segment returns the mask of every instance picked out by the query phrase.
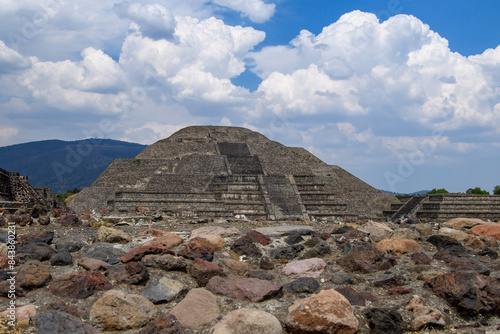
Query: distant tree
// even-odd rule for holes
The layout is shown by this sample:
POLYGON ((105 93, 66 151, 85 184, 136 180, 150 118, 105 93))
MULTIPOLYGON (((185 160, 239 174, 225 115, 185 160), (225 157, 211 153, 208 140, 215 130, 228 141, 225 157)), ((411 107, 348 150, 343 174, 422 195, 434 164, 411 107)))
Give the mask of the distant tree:
POLYGON ((450 193, 445 189, 444 188, 438 189, 435 188, 430 191, 426 193, 428 194, 443 194, 450 193))
POLYGON ((469 188, 466 192, 466 194, 476 194, 489 195, 490 193, 488 191, 484 190, 479 187, 475 187, 477 188, 469 188))
POLYGON ((500 195, 500 185, 498 185, 494 187, 493 194, 496 195, 500 195))

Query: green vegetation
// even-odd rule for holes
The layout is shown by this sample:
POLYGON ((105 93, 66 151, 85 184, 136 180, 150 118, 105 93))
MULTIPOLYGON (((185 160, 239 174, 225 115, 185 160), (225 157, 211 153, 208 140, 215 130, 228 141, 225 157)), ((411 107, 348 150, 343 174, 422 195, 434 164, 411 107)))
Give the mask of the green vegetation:
POLYGON ((64 193, 62 193, 58 192, 56 195, 57 198, 64 202, 65 202, 65 200, 71 196, 75 195, 76 194, 80 191, 78 188, 74 188, 73 190, 68 190, 64 193))
POLYGON ((469 188, 466 192, 466 194, 478 194, 489 195, 490 193, 488 191, 484 190, 479 187, 475 187, 477 188, 469 188))
POLYGON ((500 185, 498 185, 494 187, 493 194, 496 195, 500 195, 500 185))
POLYGON ((430 191, 426 193, 428 194, 443 194, 450 193, 445 189, 444 188, 438 189, 435 188, 430 191))

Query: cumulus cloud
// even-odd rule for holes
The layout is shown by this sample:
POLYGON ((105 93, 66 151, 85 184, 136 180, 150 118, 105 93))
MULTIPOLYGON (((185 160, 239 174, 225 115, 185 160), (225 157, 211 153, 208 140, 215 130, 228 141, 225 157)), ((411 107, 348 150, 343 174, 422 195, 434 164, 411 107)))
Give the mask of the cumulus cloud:
POLYGON ((17 70, 28 68, 35 59, 35 58, 30 59, 29 57, 24 57, 16 51, 10 48, 0 39, 0 74, 11 73, 17 70))
POLYGON ((141 33, 146 36, 156 39, 166 38, 169 39, 172 37, 175 27, 175 20, 172 12, 167 8, 159 3, 143 5, 137 2, 123 2, 119 4, 115 4, 114 9, 119 16, 123 18, 128 18, 137 24, 141 33))
POLYGON ((262 23, 268 21, 274 14, 276 5, 272 3, 268 4, 260 0, 213 0, 214 3, 218 5, 227 7, 237 11, 241 12, 243 16, 248 16, 251 21, 258 23, 262 23))
POLYGON ((0 128, 0 145, 3 146, 8 145, 13 143, 13 139, 16 137, 19 132, 19 128, 9 127, 2 127, 4 128, 0 128))

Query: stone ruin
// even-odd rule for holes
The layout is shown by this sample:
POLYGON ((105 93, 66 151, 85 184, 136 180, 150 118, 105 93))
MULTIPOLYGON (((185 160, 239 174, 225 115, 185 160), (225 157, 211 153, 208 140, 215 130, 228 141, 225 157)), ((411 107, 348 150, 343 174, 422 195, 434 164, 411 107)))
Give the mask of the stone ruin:
POLYGON ((24 208, 30 211, 37 205, 41 205, 45 210, 50 211, 57 207, 60 208, 64 206, 62 202, 58 200, 56 196, 47 188, 34 187, 30 185, 26 176, 20 176, 20 174, 16 172, 9 172, 1 168, 0 169, 0 210, 4 210, 10 213, 13 213, 19 209, 24 208))
POLYGON ((193 126, 182 129, 168 138, 149 146, 133 159, 116 159, 89 188, 84 188, 69 205, 76 211, 105 209, 115 213, 135 212, 138 208, 161 211, 184 216, 232 217, 244 214, 247 218, 280 219, 293 217, 307 220, 313 217, 340 217, 344 219, 383 219, 383 211, 390 209, 391 204, 399 202, 393 195, 383 194, 338 166, 326 164, 303 148, 287 147, 256 132, 244 128, 215 126, 193 126))

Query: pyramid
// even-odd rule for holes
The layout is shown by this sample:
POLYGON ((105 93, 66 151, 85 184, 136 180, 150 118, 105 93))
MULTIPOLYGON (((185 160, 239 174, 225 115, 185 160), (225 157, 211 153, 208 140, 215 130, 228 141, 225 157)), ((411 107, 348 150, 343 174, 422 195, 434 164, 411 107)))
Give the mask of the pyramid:
POLYGON ((348 219, 383 218, 383 211, 390 209, 392 203, 399 202, 394 196, 380 192, 338 166, 326 164, 303 148, 285 146, 249 129, 237 127, 209 126, 191 126, 178 131, 171 136, 147 147, 133 159, 116 159, 89 188, 84 188, 72 202, 71 207, 77 211, 106 209, 116 213, 122 213, 144 208, 188 216, 231 217, 244 214, 247 218, 282 219, 292 217, 307 219, 314 217, 340 217, 348 219))

